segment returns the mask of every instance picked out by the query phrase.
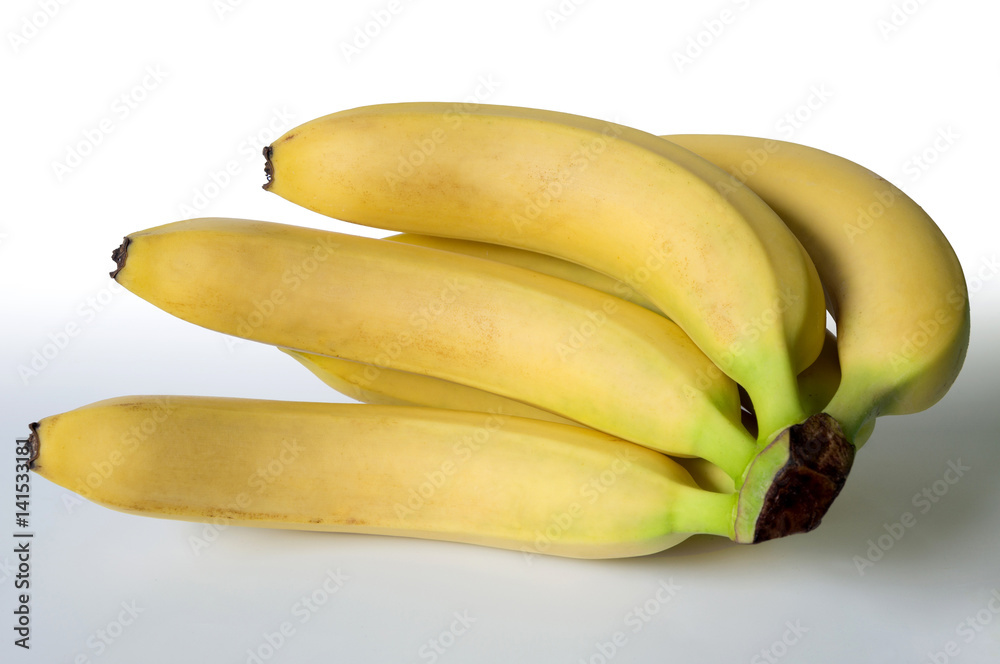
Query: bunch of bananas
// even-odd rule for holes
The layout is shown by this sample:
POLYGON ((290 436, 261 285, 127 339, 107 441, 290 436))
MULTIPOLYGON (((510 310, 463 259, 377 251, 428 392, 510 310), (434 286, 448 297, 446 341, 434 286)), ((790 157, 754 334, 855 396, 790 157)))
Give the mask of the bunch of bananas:
POLYGON ((963 364, 969 337, 968 296, 962 269, 949 243, 930 217, 901 190, 851 161, 799 144, 739 136, 701 135, 654 136, 629 127, 562 113, 512 107, 411 103, 363 107, 322 117, 292 129, 265 150, 266 190, 323 215, 402 234, 376 239, 253 220, 204 217, 133 232, 115 252, 114 278, 130 291, 177 317, 209 329, 275 346, 357 403, 309 403, 190 397, 129 397, 100 402, 32 424, 34 471, 101 504, 136 514, 245 525, 424 537, 574 557, 634 556, 660 551, 694 534, 711 534, 750 544, 815 528, 843 486, 856 454, 872 433, 876 417, 925 410, 945 395, 963 364), (836 335, 827 329, 827 309, 836 322, 836 335))

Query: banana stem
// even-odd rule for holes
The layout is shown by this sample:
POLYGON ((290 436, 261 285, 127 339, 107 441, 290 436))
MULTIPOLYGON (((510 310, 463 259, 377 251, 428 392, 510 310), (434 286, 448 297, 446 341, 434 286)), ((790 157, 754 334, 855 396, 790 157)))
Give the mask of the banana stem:
POLYGON ((858 407, 858 399, 854 398, 850 392, 844 388, 843 383, 824 410, 840 424, 846 438, 858 447, 867 439, 867 435, 862 430, 869 430, 873 424, 878 412, 878 406, 858 407))
POLYGON ((838 422, 826 413, 819 413, 783 431, 754 459, 740 488, 736 518, 736 541, 742 543, 756 543, 801 532, 807 532, 816 528, 843 487, 853 462, 856 449, 844 434, 838 422))
POLYGON ((757 438, 759 451, 767 446, 791 425, 804 422, 810 414, 806 412, 801 402, 801 397, 797 389, 782 400, 771 400, 766 404, 767 408, 757 408, 756 404, 761 402, 750 400, 754 403, 758 429, 757 438))
POLYGON ((719 493, 692 487, 683 497, 684 508, 673 512, 667 529, 671 532, 680 532, 721 536, 732 540, 736 540, 735 519, 737 511, 738 493, 719 493))
POLYGON ((718 423, 704 429, 708 433, 699 440, 695 448, 697 455, 710 461, 721 468, 738 484, 744 476, 757 451, 756 443, 741 423, 736 423, 719 415, 718 423))

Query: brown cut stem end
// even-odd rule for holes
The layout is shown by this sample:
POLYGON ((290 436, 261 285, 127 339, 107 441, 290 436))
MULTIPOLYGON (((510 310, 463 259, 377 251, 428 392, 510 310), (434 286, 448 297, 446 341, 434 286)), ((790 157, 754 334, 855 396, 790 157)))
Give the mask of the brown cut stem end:
POLYGON ((753 544, 793 534, 807 532, 816 528, 843 487, 852 466, 856 450, 846 437, 837 421, 826 413, 812 415, 802 423, 789 428, 789 453, 787 462, 776 474, 770 487, 765 495, 761 511, 755 527, 753 544))
POLYGON ((270 145, 263 147, 263 154, 265 161, 264 171, 266 176, 267 181, 261 186, 265 190, 269 190, 274 174, 274 169, 271 160, 273 153, 273 147, 270 145))
POLYGON ((122 244, 112 252, 111 258, 116 262, 116 268, 109 274, 112 278, 116 279, 119 272, 124 268, 127 257, 127 250, 131 240, 127 235, 123 240, 122 244))
POLYGON ((38 434, 39 423, 35 422, 29 425, 30 433, 27 441, 29 452, 28 467, 29 469, 34 468, 40 449, 40 440, 38 434))

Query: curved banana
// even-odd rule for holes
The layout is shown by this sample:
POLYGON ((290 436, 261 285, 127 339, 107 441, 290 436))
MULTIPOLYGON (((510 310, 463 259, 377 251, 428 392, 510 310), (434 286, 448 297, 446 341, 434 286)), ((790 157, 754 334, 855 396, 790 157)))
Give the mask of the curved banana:
POLYGON ((517 416, 576 425, 573 421, 521 402, 465 385, 421 374, 395 370, 329 356, 283 348, 278 349, 296 360, 326 384, 342 394, 363 403, 380 405, 420 406, 456 410, 464 410, 517 416))
MULTIPOLYGON (((482 390, 424 375, 376 367, 332 357, 279 348, 296 360, 326 384, 347 397, 370 404, 419 406, 511 415, 571 424, 576 423, 543 410, 482 390)), ((821 356, 799 376, 798 383, 808 413, 820 413, 837 390, 840 378, 835 336, 828 331, 821 356)), ((733 479, 715 464, 697 457, 673 458, 690 472, 699 486, 707 490, 729 492, 736 491, 733 479)), ((756 423, 745 421, 752 429, 756 423)))
MULTIPOLYGON (((333 357, 280 348, 285 353, 296 360, 326 384, 346 396, 368 404, 421 406, 513 415, 572 424, 576 423, 532 406, 471 387, 419 374, 379 368, 333 357)), ((835 336, 828 330, 822 351, 815 362, 798 376, 798 384, 807 413, 819 413, 837 390, 840 378, 835 336)), ((697 457, 675 457, 674 459, 688 470, 699 486, 707 490, 729 493, 736 490, 733 479, 715 464, 697 457)), ((447 250, 451 247, 478 251, 484 244, 424 236, 403 235, 388 238, 417 238, 415 243, 447 250)), ((554 268, 574 281, 587 282, 595 272, 557 259, 550 259, 554 268)), ((549 258, 532 252, 510 249, 512 253, 485 251, 481 254, 497 261, 497 252, 512 258, 524 266, 537 266, 544 262, 534 257, 549 258)), ((743 421, 752 431, 756 429, 755 421, 743 421)))
POLYGON ((838 351, 843 380, 825 411, 841 424, 848 438, 863 445, 879 415, 914 413, 929 408, 947 392, 962 368, 968 345, 970 325, 968 294, 962 267, 949 242, 930 216, 905 193, 869 170, 842 157, 794 143, 743 136, 687 135, 665 137, 708 159, 732 174, 727 186, 752 188, 780 215, 810 253, 829 294, 831 312, 837 323, 838 351))
MULTIPOLYGON (((345 396, 367 404, 430 407, 524 417, 579 426, 579 424, 549 412, 482 390, 424 375, 376 367, 333 357, 280 348, 284 352, 296 360, 326 384, 345 396)), ((698 457, 671 457, 692 475, 699 487, 718 492, 733 493, 736 489, 733 479, 715 464, 698 457)))
MULTIPOLYGON (((209 218, 177 222, 129 235, 115 256, 119 266, 114 275, 119 284, 167 312, 209 329, 277 346, 441 378, 517 400, 605 432, 677 456, 699 456, 715 463, 737 480, 743 477, 757 445, 741 424, 738 390, 674 323, 643 308, 568 281, 492 261, 407 244, 258 221, 209 218)), ((754 515, 761 504, 758 500, 747 503, 754 515)))
POLYGON ((698 532, 734 538, 735 496, 700 490, 686 471, 664 455, 589 429, 523 418, 421 408, 194 397, 133 396, 107 400, 43 419, 31 426, 32 471, 105 507, 133 514, 216 524, 401 536, 470 543, 526 552, 583 558, 631 557, 659 552, 698 532))
POLYGON ((834 395, 839 387, 841 377, 839 359, 837 348, 837 338, 833 332, 827 331, 823 348, 820 355, 814 363, 799 375, 798 382, 804 405, 810 414, 822 412, 834 395))
POLYGON ((568 280, 623 299, 660 314, 664 315, 651 301, 626 283, 612 278, 584 266, 545 254, 497 244, 420 234, 403 233, 383 238, 386 240, 428 247, 477 257, 517 266, 568 280))
POLYGON ((294 128, 265 149, 268 190, 309 209, 347 221, 394 230, 490 242, 536 251, 579 263, 633 286, 680 326, 710 359, 750 393, 758 413, 761 446, 805 417, 796 387, 796 374, 812 363, 821 349, 826 321, 822 288, 809 256, 773 211, 745 186, 718 191, 727 174, 696 155, 637 129, 580 116, 526 108, 480 105, 471 110, 444 103, 406 103, 362 107, 322 117, 294 128))

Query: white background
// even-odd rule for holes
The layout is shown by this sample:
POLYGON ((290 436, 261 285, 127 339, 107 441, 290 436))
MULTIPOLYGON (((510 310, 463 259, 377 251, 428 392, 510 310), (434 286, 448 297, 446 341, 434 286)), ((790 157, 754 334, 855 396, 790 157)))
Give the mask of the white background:
POLYGON ((0 18, 4 141, 0 177, 7 202, 0 223, 0 278, 3 284, 2 435, 5 439, 0 518, 1 658, 6 662, 248 662, 254 650, 267 662, 965 662, 996 661, 1000 653, 1000 501, 997 390, 1000 327, 997 212, 997 5, 982 1, 852 0, 819 4, 790 0, 644 3, 608 0, 486 3, 432 0, 346 2, 237 0, 164 2, 7 0, 0 18), (36 476, 32 481, 31 651, 14 647, 13 443, 33 420, 108 397, 131 394, 197 394, 336 401, 337 397, 285 356, 249 342, 228 346, 221 336, 181 322, 112 285, 110 253, 129 232, 189 216, 213 215, 267 219, 379 236, 385 234, 324 219, 264 192, 260 147, 293 126, 320 115, 374 102, 467 100, 540 107, 614 120, 656 133, 739 133, 795 140, 846 156, 893 180, 926 208, 952 241, 969 277, 974 317, 967 367, 948 396, 928 413, 881 420, 842 494, 818 531, 750 548, 699 537, 661 555, 621 561, 569 561, 462 545, 389 538, 228 529, 196 556, 189 542, 204 526, 124 515, 90 504, 36 476), (303 624, 293 612, 301 596, 327 599, 303 624), (923 512, 913 498, 933 486, 948 489, 923 512), (907 511, 917 520, 897 541, 887 534, 907 511), (329 571, 348 578, 334 595, 320 589, 329 571), (458 614, 475 621, 457 638, 447 636, 458 614), (950 463, 969 467, 955 484, 942 482, 950 463), (451 646, 437 655, 431 639, 451 646))

